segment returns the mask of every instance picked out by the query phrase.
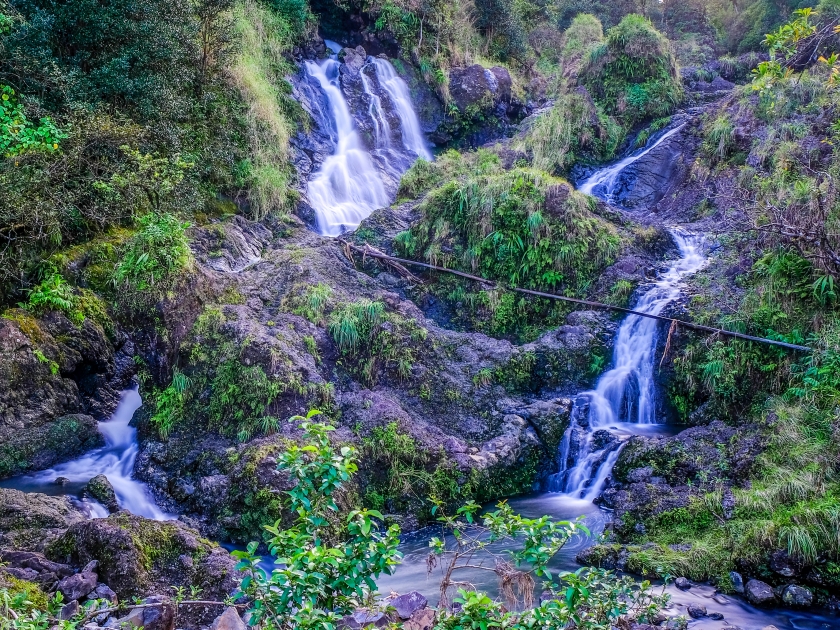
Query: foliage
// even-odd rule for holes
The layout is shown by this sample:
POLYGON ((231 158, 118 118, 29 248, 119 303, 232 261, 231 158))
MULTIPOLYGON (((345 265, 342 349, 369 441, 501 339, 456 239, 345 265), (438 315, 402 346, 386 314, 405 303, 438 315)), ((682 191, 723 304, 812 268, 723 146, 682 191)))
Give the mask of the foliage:
POLYGON ((333 309, 329 319, 329 331, 342 356, 341 364, 367 384, 375 383, 380 374, 387 370, 401 380, 407 379, 416 360, 419 344, 426 339, 427 331, 413 320, 409 320, 396 313, 387 312, 383 303, 362 298, 355 302, 339 304, 333 309))
POLYGON ((0 154, 7 158, 15 156, 28 151, 38 150, 55 151, 59 148, 59 141, 67 137, 48 117, 41 118, 39 124, 34 124, 28 120, 22 105, 15 99, 15 91, 7 85, 0 85, 0 154))
POLYGON ((126 242, 123 254, 115 269, 114 282, 116 286, 128 286, 137 291, 144 291, 152 289, 160 290, 171 285, 177 273, 190 264, 191 255, 185 230, 190 226, 173 215, 149 213, 137 221, 140 227, 136 234, 126 242))
POLYGON ((390 574, 402 555, 397 550, 399 529, 395 524, 382 534, 375 522, 383 517, 376 511, 356 510, 339 520, 334 496, 357 470, 355 450, 347 445, 334 451, 327 434, 333 428, 310 421, 319 412, 310 412, 306 418, 298 417, 306 442, 304 446, 292 446, 280 456, 278 469, 287 471, 297 484, 289 493, 287 507, 298 516, 294 526, 285 530, 279 529, 279 523, 266 528, 272 535, 268 542, 269 550, 278 566, 270 574, 258 566, 261 559, 256 555, 257 543, 251 543, 246 552, 233 552, 240 559, 239 568, 248 572, 241 586, 242 592, 253 598, 251 624, 279 628, 322 628, 335 623, 340 617, 369 602, 376 589, 374 579, 383 573, 390 574))
POLYGON ((668 40, 656 30, 648 19, 639 15, 628 15, 616 26, 608 30, 605 42, 591 51, 581 72, 582 80, 598 103, 602 105, 607 113, 614 116, 625 128, 629 128, 638 122, 647 118, 657 118, 667 115, 681 102, 683 95, 675 58, 668 40))

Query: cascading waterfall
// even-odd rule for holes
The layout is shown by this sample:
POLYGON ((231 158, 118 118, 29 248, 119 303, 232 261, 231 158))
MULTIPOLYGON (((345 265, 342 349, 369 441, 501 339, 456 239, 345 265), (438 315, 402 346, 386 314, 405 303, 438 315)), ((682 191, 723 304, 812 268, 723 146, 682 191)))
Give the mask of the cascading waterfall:
POLYGON ((330 236, 337 236, 357 225, 375 209, 387 205, 389 201, 381 178, 374 166, 371 157, 363 145, 354 125, 352 117, 338 83, 339 62, 331 58, 320 63, 306 62, 305 66, 307 73, 317 81, 327 97, 335 127, 337 145, 335 152, 324 161, 320 169, 308 184, 308 198, 316 213, 319 233, 330 236))
MULTIPOLYGON (((417 116, 412 106, 407 86, 387 60, 378 58, 369 58, 359 75, 369 104, 367 114, 372 124, 375 147, 365 147, 340 86, 339 70, 340 64, 334 57, 318 63, 306 62, 305 70, 318 84, 325 94, 329 107, 334 136, 335 150, 308 183, 307 196, 316 214, 319 233, 329 236, 337 236, 355 227, 376 209, 388 205, 391 201, 381 174, 387 174, 389 180, 397 180, 417 157, 431 159, 417 116), (383 98, 388 100, 400 122, 399 130, 393 128, 386 114, 383 98), (373 68, 375 83, 365 71, 373 68), (397 135, 402 139, 399 145, 394 142, 397 135)), ((341 47, 333 42, 326 42, 331 51, 337 52, 341 47)))
POLYGON ((645 148, 638 152, 621 160, 613 165, 597 171, 579 185, 577 190, 586 194, 596 194, 608 201, 613 201, 614 193, 619 174, 626 168, 652 151, 666 140, 680 131, 686 125, 684 123, 666 132, 650 146, 645 148))
MULTIPOLYGON (((79 458, 36 473, 6 480, 0 485, 28 492, 62 495, 80 493, 89 480, 99 474, 105 474, 114 489, 119 506, 135 514, 158 520, 174 518, 161 510, 154 501, 146 485, 132 478, 134 464, 138 453, 137 430, 129 425, 133 414, 143 404, 139 393, 135 387, 124 392, 121 400, 112 417, 107 421, 99 423, 99 429, 105 439, 106 445, 87 453, 79 458), (64 478, 66 482, 62 486, 55 483, 56 478, 64 478)), ((85 502, 81 507, 88 510, 93 517, 107 517, 107 512, 99 503, 85 502)))
MULTIPOLYGON (((559 449, 558 472, 549 479, 549 490, 592 501, 599 495, 618 457, 623 443, 607 429, 625 428, 629 424, 642 425, 655 423, 654 355, 657 341, 658 320, 631 314, 621 324, 614 348, 613 367, 601 376, 594 390, 580 394, 574 404, 569 426, 564 435, 559 449)), ((674 229, 671 233, 682 257, 640 298, 633 310, 657 316, 680 295, 680 284, 683 278, 699 270, 705 263, 702 237, 674 229)))

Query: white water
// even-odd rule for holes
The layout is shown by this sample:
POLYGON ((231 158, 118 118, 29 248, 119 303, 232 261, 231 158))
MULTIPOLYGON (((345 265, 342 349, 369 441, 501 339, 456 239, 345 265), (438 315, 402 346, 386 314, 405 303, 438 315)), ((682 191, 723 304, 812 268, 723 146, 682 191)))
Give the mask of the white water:
MULTIPOLYGON (((373 126, 376 161, 362 142, 340 85, 339 76, 340 63, 335 59, 328 59, 319 63, 305 62, 305 70, 318 84, 326 96, 334 129, 335 150, 308 183, 307 194, 310 204, 316 213, 319 233, 329 236, 337 236, 354 228, 375 210, 388 205, 391 201, 380 172, 387 173, 389 180, 397 180, 417 157, 431 159, 417 116, 412 106, 407 86, 387 60, 370 58, 360 73, 363 89, 369 100, 368 113, 373 126), (393 146, 392 138, 396 132, 387 119, 381 96, 387 96, 400 122, 401 146, 393 146), (383 93, 378 95, 372 80, 364 70, 372 66, 383 93)), ((335 42, 326 41, 327 45, 333 53, 341 49, 335 42)))
MULTIPOLYGON (((612 442, 600 449, 593 447, 594 432, 606 428, 627 430, 628 425, 648 425, 657 424, 654 375, 657 338, 660 321, 638 315, 629 315, 621 324, 616 340, 613 356, 613 367, 601 376, 594 390, 582 393, 575 403, 569 426, 560 445, 560 469, 549 481, 550 489, 562 492, 570 496, 593 500, 599 495, 619 455, 621 443, 612 442)), ((674 229, 670 231, 682 255, 638 301, 633 310, 654 315, 660 315, 665 307, 679 297, 683 278, 700 270, 706 262, 703 250, 703 237, 674 229)))
MULTIPOLYGON (((123 392, 122 398, 112 417, 107 421, 98 424, 107 445, 89 452, 77 459, 40 472, 7 480, 0 485, 28 492, 39 492, 49 494, 67 494, 74 490, 81 491, 84 485, 93 477, 100 474, 105 474, 113 487, 120 507, 138 515, 158 520, 167 520, 175 517, 165 514, 155 503, 146 485, 132 478, 133 469, 138 451, 137 432, 129 423, 134 413, 142 404, 138 390, 134 388, 123 392), (55 484, 55 479, 65 477, 69 482, 62 486, 55 484)), ((85 501, 84 506, 89 508, 93 517, 105 517, 109 513, 98 503, 85 501)))
POLYGON ((382 180, 360 138, 345 100, 338 84, 339 61, 328 59, 320 63, 306 62, 306 72, 317 81, 327 97, 335 126, 337 146, 334 154, 327 158, 308 185, 308 198, 316 213, 320 233, 329 236, 337 236, 356 226, 374 210, 390 203, 382 180))
POLYGON ((586 194, 594 194, 596 191, 608 201, 613 198, 615 186, 620 173, 631 164, 646 155, 684 127, 685 123, 668 131, 649 147, 610 166, 597 171, 578 186, 579 191, 586 194))

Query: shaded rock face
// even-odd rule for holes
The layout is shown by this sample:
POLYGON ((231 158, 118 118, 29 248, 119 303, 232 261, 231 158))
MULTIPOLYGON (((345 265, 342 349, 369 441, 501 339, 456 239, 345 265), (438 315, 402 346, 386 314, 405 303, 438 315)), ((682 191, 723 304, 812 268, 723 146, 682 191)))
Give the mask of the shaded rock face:
POLYGON ((198 533, 177 521, 159 522, 122 512, 105 519, 96 519, 74 524, 58 539, 48 547, 47 555, 54 560, 81 567, 95 560, 99 562, 98 570, 99 578, 111 588, 121 600, 154 592, 167 592, 172 586, 195 585, 201 587, 207 599, 224 599, 235 586, 235 561, 227 551, 199 537, 198 533))
POLYGON ((77 509, 67 496, 54 497, 35 493, 25 493, 17 490, 0 488, 0 548, 40 551, 73 524, 84 521, 86 516, 77 509))

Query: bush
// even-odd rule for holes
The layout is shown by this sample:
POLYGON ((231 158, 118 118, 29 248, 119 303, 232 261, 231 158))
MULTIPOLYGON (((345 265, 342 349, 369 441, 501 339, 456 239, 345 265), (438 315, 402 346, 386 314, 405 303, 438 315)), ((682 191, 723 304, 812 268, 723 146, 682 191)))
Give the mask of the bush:
POLYGON ((190 225, 171 214, 158 215, 150 212, 139 220, 140 230, 126 244, 122 258, 115 269, 114 282, 117 286, 126 285, 137 291, 144 291, 152 289, 159 291, 171 286, 178 272, 190 264, 191 255, 185 230, 190 225))
POLYGON ((614 115, 626 129, 647 118, 657 118, 667 115, 681 102, 683 95, 675 58, 669 41, 655 29, 648 18, 633 14, 625 17, 619 24, 608 31, 605 42, 591 51, 582 70, 582 81, 608 114, 614 115))

